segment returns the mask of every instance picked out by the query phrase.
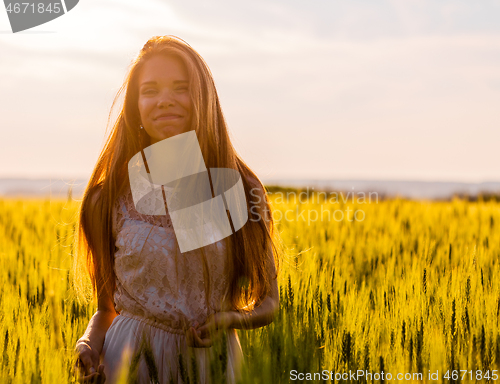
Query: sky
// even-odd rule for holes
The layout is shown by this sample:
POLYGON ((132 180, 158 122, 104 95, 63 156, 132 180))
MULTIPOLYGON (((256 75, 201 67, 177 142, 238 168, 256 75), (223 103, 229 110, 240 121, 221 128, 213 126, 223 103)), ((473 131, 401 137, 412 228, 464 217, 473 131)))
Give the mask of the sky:
POLYGON ((472 2, 459 0, 383 1, 289 0, 240 2, 228 1, 84 0, 64 16, 29 30, 12 34, 6 11, 0 8, 0 177, 36 177, 87 178, 92 171, 105 139, 107 121, 113 99, 124 79, 130 62, 151 36, 172 34, 181 37, 200 53, 212 71, 233 143, 240 154, 261 179, 351 179, 449 181, 479 182, 500 180, 500 3, 495 1, 472 2))

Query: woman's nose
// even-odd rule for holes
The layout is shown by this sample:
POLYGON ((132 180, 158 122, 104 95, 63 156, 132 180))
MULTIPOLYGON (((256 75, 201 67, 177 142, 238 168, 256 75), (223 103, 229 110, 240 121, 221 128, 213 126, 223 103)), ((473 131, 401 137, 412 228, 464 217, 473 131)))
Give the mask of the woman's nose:
POLYGON ((174 105, 174 99, 173 94, 170 90, 166 90, 162 92, 161 91, 158 102, 158 107, 165 107, 174 105))

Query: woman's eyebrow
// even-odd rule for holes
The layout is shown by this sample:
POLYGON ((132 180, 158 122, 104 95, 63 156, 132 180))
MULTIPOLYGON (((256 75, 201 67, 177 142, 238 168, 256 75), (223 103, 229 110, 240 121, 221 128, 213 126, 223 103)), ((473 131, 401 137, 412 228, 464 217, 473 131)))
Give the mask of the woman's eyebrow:
MULTIPOLYGON (((157 84, 157 82, 155 81, 148 81, 141 83, 141 87, 145 85, 153 84, 157 84)), ((188 83, 190 82, 187 80, 175 80, 173 83, 175 84, 188 83)))

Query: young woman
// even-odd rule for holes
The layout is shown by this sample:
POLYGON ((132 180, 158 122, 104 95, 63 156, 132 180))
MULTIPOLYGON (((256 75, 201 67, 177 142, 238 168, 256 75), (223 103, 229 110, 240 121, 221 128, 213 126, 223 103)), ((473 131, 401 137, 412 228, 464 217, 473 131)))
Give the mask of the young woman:
POLYGON ((228 384, 238 381, 243 355, 235 329, 249 329, 264 326, 272 322, 279 305, 277 278, 280 251, 278 236, 274 228, 269 201, 261 182, 240 157, 232 146, 210 70, 200 55, 184 41, 172 36, 152 37, 144 46, 131 66, 127 77, 115 100, 124 93, 123 105, 86 188, 79 214, 77 246, 74 273, 76 287, 81 290, 85 285, 85 269, 91 279, 93 296, 99 307, 76 346, 77 359, 75 367, 81 381, 114 383, 123 372, 141 383, 223 382, 216 375, 223 375, 228 384), (181 253, 168 210, 165 215, 147 215, 136 210, 130 185, 128 165, 131 158, 151 145, 190 131, 195 131, 206 168, 228 168, 238 171, 243 184, 249 218, 245 225, 224 239, 197 249, 181 253))

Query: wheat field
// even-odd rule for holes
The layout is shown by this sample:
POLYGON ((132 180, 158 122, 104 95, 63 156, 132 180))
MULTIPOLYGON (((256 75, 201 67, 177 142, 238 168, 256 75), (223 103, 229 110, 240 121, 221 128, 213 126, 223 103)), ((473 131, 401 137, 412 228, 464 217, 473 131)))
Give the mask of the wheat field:
MULTIPOLYGON (((278 199, 271 193, 277 226, 288 249, 279 269, 280 307, 279 315, 271 325, 259 329, 238 331, 246 362, 243 371, 243 383, 333 382, 364 382, 369 372, 368 382, 391 381, 418 382, 420 373, 423 382, 484 382, 500 372, 500 336, 498 322, 500 311, 499 259, 500 255, 500 203, 491 201, 470 202, 458 199, 444 202, 410 201, 399 199, 367 202, 347 201, 332 202, 309 198, 306 202, 278 199), (332 217, 335 211, 352 213, 341 220, 332 217), (314 212, 323 212, 323 219, 311 220, 314 212), (352 372, 364 372, 353 380, 352 372)), ((70 274, 76 214, 80 203, 74 200, 12 199, 0 199, 0 383, 65 383, 76 382, 71 373, 74 362, 73 348, 96 309, 95 303, 78 304, 72 292, 70 274)))

